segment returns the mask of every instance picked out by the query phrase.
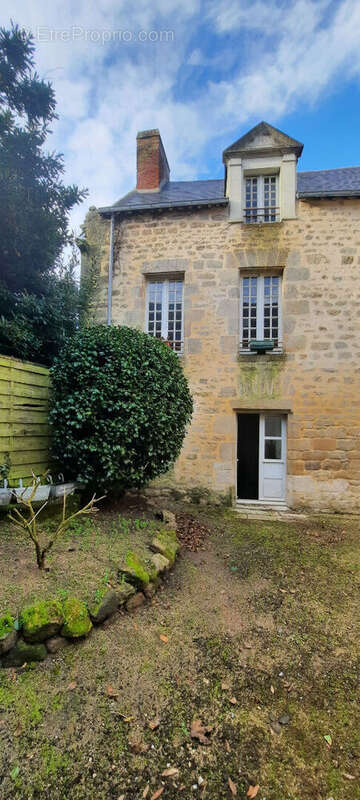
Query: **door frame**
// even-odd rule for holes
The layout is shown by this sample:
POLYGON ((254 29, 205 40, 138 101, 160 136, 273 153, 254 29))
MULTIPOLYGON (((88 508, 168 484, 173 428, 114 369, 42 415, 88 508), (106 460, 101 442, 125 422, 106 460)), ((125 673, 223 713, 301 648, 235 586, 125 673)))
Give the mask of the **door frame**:
MULTIPOLYGON (((241 505, 255 505, 271 507, 287 507, 287 458, 288 436, 288 412, 272 410, 254 410, 248 409, 245 411, 236 411, 235 417, 236 427, 235 456, 235 503, 241 505), (242 499, 238 498, 237 493, 238 489, 237 478, 238 440, 238 418, 239 414, 243 415, 250 414, 259 414, 259 494, 260 492, 260 487, 262 464, 262 459, 260 458, 261 446, 261 430, 263 430, 264 423, 261 422, 261 418, 268 415, 281 416, 283 421, 282 424, 284 426, 285 432, 284 461, 284 498, 280 500, 242 499)), ((282 436, 283 434, 283 427, 282 428, 282 436)))

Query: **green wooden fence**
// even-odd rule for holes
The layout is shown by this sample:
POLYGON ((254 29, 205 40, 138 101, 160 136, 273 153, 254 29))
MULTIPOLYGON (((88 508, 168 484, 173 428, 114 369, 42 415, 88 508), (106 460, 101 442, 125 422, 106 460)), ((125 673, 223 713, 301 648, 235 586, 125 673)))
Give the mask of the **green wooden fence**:
POLYGON ((0 355, 0 465, 10 462, 10 470, 8 476, 9 485, 18 485, 19 478, 23 479, 24 484, 29 483, 33 472, 37 475, 44 473, 48 468, 49 431, 48 420, 48 409, 50 378, 48 369, 35 364, 0 355))

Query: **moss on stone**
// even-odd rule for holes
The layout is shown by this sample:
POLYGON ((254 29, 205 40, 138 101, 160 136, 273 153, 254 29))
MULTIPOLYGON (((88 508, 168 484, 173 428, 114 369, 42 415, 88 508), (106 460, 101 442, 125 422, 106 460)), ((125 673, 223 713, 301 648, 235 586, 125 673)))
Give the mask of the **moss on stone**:
POLYGON ((15 620, 13 616, 9 613, 4 613, 0 618, 0 640, 6 637, 10 633, 14 630, 15 624, 15 620))
POLYGON ((134 551, 128 551, 125 556, 125 566, 120 568, 119 573, 120 577, 124 576, 125 580, 136 586, 137 588, 141 588, 149 583, 151 577, 147 566, 134 551))
POLYGON ((88 635, 92 627, 92 623, 85 603, 74 597, 70 597, 65 600, 64 605, 64 613, 65 621, 61 631, 62 636, 73 639, 84 637, 88 635))
POLYGON ((179 548, 176 532, 172 530, 159 530, 152 542, 152 547, 169 561, 171 565, 173 565, 179 548))
POLYGON ((24 638, 29 642, 42 642, 54 635, 59 631, 64 621, 64 615, 61 603, 58 599, 50 599, 37 602, 23 609, 20 619, 22 625, 24 638))

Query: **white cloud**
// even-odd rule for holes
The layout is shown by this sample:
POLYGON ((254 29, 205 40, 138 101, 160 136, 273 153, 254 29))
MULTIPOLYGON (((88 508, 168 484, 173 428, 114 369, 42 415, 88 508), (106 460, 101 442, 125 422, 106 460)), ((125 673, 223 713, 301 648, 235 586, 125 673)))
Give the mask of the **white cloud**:
POLYGON ((7 25, 10 17, 39 34, 36 55, 37 70, 54 83, 60 117, 48 146, 65 153, 66 180, 90 187, 89 201, 73 213, 73 224, 80 225, 87 206, 108 204, 132 188, 135 181, 135 140, 137 131, 152 127, 160 128, 173 174, 179 179, 189 178, 206 169, 206 149, 214 136, 228 134, 229 143, 243 133, 249 120, 267 118, 277 124, 283 114, 296 109, 300 104, 317 102, 322 92, 330 92, 338 83, 360 74, 360 6, 357 0, 296 0, 287 2, 272 0, 216 0, 216 4, 200 6, 200 0, 143 0, 130 4, 125 0, 83 0, 52 3, 38 0, 36 5, 20 0, 3 0, 2 22, 7 25), (174 41, 137 44, 117 40, 104 43, 92 40, 88 32, 115 31, 130 31, 137 36, 139 31, 174 31, 174 41), (190 66, 211 66, 212 80, 196 87, 196 95, 179 99, 178 80, 185 63, 190 66), (214 78, 217 66, 226 61, 229 49, 237 46, 246 59, 228 80, 214 78), (203 20, 212 27, 216 45, 209 54, 203 20), (74 26, 84 32, 74 40, 61 41, 59 31, 71 32, 74 26), (44 29, 56 31, 51 41, 44 41, 44 29), (239 37, 239 45, 228 37, 235 34, 239 37), (246 49, 241 36, 246 31, 246 49))

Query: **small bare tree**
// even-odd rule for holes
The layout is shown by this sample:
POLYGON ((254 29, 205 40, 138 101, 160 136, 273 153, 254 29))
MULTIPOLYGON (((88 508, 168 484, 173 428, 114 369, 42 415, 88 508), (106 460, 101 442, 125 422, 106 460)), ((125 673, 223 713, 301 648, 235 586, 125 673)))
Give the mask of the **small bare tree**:
POLYGON ((66 494, 64 490, 63 502, 62 518, 54 533, 50 537, 46 543, 42 542, 41 532, 38 527, 38 517, 47 504, 48 500, 35 512, 33 506, 34 499, 38 485, 38 481, 34 478, 30 493, 26 496, 28 489, 21 494, 18 499, 22 506, 28 513, 27 515, 23 514, 16 506, 8 516, 15 526, 25 530, 34 545, 36 553, 36 559, 39 569, 45 569, 45 558, 59 537, 66 529, 75 518, 96 513, 99 509, 95 506, 95 502, 102 500, 105 496, 97 498, 95 494, 87 504, 81 509, 66 517, 66 494))

